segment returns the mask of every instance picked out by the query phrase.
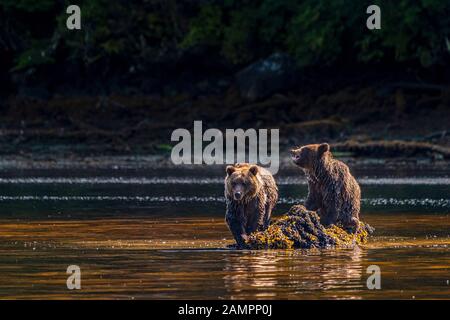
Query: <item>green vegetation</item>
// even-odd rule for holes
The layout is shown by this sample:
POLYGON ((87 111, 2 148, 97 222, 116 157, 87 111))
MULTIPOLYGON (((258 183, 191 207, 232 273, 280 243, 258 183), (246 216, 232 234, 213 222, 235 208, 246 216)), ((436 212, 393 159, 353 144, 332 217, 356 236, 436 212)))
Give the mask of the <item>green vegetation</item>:
POLYGON ((415 64, 426 67, 442 64, 448 56, 448 43, 450 36, 450 2, 438 0, 419 0, 375 1, 382 9, 382 30, 369 31, 365 26, 367 16, 366 9, 373 1, 319 0, 238 0, 208 1, 164 0, 116 1, 100 0, 78 1, 82 12, 82 31, 68 31, 65 26, 66 14, 65 9, 71 2, 17 0, 0 0, 0 50, 13 54, 9 71, 25 71, 48 65, 70 62, 85 68, 95 66, 101 70, 106 69, 114 63, 122 66, 125 70, 146 71, 152 64, 177 62, 188 50, 196 50, 205 55, 215 54, 231 65, 243 65, 278 50, 291 54, 301 66, 328 65, 358 61, 362 63, 399 62, 415 64))

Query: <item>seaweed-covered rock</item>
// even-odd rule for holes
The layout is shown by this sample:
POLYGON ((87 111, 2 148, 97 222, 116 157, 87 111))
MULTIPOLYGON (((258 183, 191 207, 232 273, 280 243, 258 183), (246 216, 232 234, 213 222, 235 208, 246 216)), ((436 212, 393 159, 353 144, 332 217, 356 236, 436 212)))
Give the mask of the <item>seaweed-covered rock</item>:
POLYGON ((347 232, 339 226, 333 225, 331 227, 325 228, 320 222, 320 218, 316 212, 307 210, 303 205, 293 205, 288 213, 269 226, 267 230, 252 233, 247 240, 247 244, 250 249, 290 249, 297 248, 301 249, 339 247, 352 247, 366 242, 369 235, 373 233, 374 229, 367 224, 361 222, 361 226, 359 230, 355 235, 347 232))

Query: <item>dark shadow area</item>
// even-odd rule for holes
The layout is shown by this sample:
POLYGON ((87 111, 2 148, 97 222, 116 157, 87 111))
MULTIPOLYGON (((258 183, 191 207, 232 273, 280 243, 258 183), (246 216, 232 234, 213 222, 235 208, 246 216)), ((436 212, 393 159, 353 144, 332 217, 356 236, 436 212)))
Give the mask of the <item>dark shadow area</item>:
POLYGON ((280 0, 241 1, 190 0, 113 1, 95 0, 78 2, 81 9, 81 30, 68 30, 66 24, 68 2, 16 0, 0 2, 0 152, 5 155, 33 154, 70 155, 165 154, 171 149, 170 134, 176 128, 192 129, 194 120, 203 120, 203 128, 279 128, 282 146, 327 140, 334 144, 337 150, 358 156, 423 157, 439 160, 449 158, 450 88, 450 5, 444 1, 419 2, 410 0, 400 2, 376 1, 382 10, 381 30, 369 30, 366 26, 368 1, 362 1, 280 0))

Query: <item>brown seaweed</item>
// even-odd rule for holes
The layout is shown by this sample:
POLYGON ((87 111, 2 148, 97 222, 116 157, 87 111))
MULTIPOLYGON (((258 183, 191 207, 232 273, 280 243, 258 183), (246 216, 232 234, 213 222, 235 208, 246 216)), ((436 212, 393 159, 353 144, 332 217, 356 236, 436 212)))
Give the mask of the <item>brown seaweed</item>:
POLYGON ((325 228, 320 222, 319 216, 316 212, 307 210, 303 205, 294 205, 287 214, 283 216, 269 226, 266 230, 253 233, 250 235, 246 243, 250 249, 302 249, 321 248, 344 247, 353 247, 357 245, 366 243, 369 235, 373 233, 374 229, 368 224, 361 222, 359 230, 355 234, 349 233, 339 226, 335 225, 325 228))

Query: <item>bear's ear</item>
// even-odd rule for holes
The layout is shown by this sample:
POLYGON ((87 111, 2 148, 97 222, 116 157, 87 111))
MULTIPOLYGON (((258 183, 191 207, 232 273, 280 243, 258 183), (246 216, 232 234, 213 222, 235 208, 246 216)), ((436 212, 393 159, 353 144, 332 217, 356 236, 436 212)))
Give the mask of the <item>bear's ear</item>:
POLYGON ((227 175, 231 175, 236 169, 232 166, 231 167, 230 165, 226 167, 226 171, 227 175))
POLYGON ((249 169, 249 170, 252 174, 256 176, 259 170, 257 166, 256 165, 252 165, 249 169))
POLYGON ((330 150, 330 147, 328 143, 324 143, 320 144, 318 148, 318 152, 319 156, 321 156, 326 152, 330 150))

